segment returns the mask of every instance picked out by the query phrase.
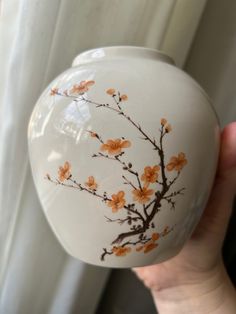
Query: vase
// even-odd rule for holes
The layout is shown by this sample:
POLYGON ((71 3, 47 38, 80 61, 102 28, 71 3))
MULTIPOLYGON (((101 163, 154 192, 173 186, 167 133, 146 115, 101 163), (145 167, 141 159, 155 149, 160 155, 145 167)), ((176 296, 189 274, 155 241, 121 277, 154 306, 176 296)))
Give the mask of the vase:
POLYGON ((45 90, 37 102, 30 119, 28 131, 29 154, 34 182, 47 220, 57 238, 68 254, 85 262, 101 266, 122 268, 149 265, 162 262, 178 254, 192 233, 201 216, 209 196, 215 176, 219 151, 220 129, 216 114, 206 93, 190 76, 176 66, 171 58, 161 52, 147 48, 127 46, 118 46, 93 49, 79 54, 75 59, 71 68, 59 75, 45 90))

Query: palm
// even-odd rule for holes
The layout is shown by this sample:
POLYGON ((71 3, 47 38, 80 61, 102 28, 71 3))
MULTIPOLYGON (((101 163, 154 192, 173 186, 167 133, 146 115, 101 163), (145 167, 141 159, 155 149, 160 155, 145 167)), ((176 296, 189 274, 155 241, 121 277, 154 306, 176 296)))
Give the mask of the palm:
POLYGON ((175 257, 165 262, 151 266, 138 268, 134 269, 139 278, 144 282, 147 287, 153 290, 160 290, 186 284, 197 283, 202 277, 211 272, 220 260, 221 253, 221 249, 231 211, 232 204, 235 193, 235 184, 236 180, 235 175, 232 171, 232 167, 235 167, 236 153, 236 142, 234 138, 236 133, 236 122, 226 127, 222 135, 222 141, 218 171, 218 175, 207 206, 199 224, 190 239, 180 253, 175 257))

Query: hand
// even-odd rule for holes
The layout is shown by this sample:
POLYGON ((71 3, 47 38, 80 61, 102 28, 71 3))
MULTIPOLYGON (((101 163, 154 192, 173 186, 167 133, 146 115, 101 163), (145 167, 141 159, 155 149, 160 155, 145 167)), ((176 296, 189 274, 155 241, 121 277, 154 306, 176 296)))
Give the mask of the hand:
POLYGON ((213 189, 208 204, 198 225, 191 238, 179 254, 175 257, 163 263, 147 267, 135 268, 134 270, 138 276, 151 291, 156 305, 161 313, 217 313, 236 313, 236 295, 224 268, 221 255, 221 251, 228 223, 231 213, 233 201, 236 191, 236 122, 227 126, 223 131, 221 137, 221 143, 220 156, 217 174, 213 189))

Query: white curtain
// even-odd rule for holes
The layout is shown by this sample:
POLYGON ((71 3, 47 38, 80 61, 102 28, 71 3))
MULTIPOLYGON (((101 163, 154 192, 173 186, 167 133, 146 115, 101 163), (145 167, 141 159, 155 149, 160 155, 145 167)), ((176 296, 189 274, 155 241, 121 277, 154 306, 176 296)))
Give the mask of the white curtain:
POLYGON ((71 0, 0 0, 0 173, 0 314, 59 314, 76 313, 87 314, 94 313, 110 270, 87 265, 66 255, 54 237, 46 222, 34 188, 29 167, 27 147, 27 124, 34 105, 41 92, 54 77, 70 66, 73 59, 78 53, 90 48, 109 45, 137 45, 160 49, 170 54, 176 61, 179 66, 183 66, 205 5, 206 0, 71 0))

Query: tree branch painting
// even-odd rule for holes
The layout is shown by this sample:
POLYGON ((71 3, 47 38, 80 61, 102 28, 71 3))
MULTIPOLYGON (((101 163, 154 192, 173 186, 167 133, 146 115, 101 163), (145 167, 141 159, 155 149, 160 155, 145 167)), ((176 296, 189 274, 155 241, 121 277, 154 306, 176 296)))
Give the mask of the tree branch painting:
POLYGON ((84 193, 88 193, 106 206, 114 217, 105 217, 107 223, 118 224, 126 227, 126 231, 119 233, 110 243, 110 247, 102 248, 100 258, 103 262, 110 254, 119 257, 125 256, 133 251, 139 252, 145 254, 157 248, 159 240, 168 235, 174 228, 174 226, 166 226, 157 233, 154 219, 162 207, 162 201, 170 204, 170 209, 175 209, 176 203, 176 198, 184 194, 185 188, 174 190, 174 186, 178 179, 184 166, 188 163, 184 153, 180 152, 166 161, 164 146, 165 139, 172 131, 172 127, 165 118, 160 119, 159 132, 158 138, 154 138, 147 133, 140 124, 135 121, 127 114, 123 108, 123 103, 128 101, 128 96, 117 91, 113 88, 109 88, 106 92, 111 99, 110 103, 99 103, 85 97, 85 95, 95 83, 94 81, 82 81, 78 84, 74 84, 69 90, 62 91, 55 87, 50 91, 50 95, 70 98, 77 103, 84 102, 99 109, 110 110, 116 115, 122 116, 131 127, 135 128, 140 139, 150 143, 150 148, 156 151, 156 156, 157 162, 153 165, 145 165, 140 173, 134 168, 132 161, 126 162, 123 157, 128 157, 129 150, 133 149, 131 141, 123 137, 103 139, 101 134, 98 134, 95 130, 89 131, 91 139, 95 139, 98 143, 98 150, 90 157, 107 159, 108 163, 117 163, 121 169, 121 178, 129 191, 128 193, 122 190, 116 191, 110 195, 105 191, 102 190, 94 175, 90 175, 84 180, 77 180, 72 173, 72 167, 69 161, 65 161, 58 169, 58 174, 56 178, 52 178, 50 174, 46 174, 46 179, 53 184, 77 190, 84 193), (115 218, 116 213, 122 214, 122 218, 115 218), (133 202, 127 202, 127 196, 133 200, 133 202), (168 174, 172 172, 171 176, 168 174))

